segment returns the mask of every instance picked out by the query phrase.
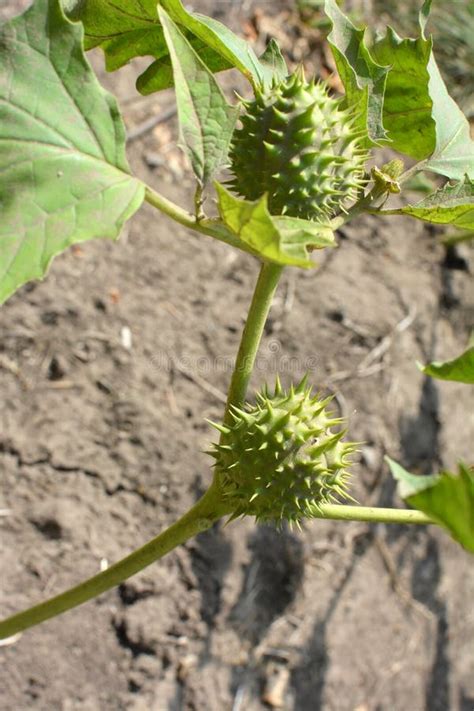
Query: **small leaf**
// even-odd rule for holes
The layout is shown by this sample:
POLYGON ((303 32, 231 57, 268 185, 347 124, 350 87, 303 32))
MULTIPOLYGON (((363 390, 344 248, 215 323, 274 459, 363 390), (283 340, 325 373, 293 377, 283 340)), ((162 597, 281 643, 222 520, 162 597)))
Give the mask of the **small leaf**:
POLYGON ((334 0, 325 0, 325 13, 330 19, 332 26, 328 39, 340 76, 345 88, 347 105, 354 108, 360 116, 360 125, 367 133, 370 142, 377 143, 387 138, 383 123, 383 106, 385 87, 389 67, 381 66, 374 61, 365 43, 365 30, 356 28, 343 13, 334 0))
POLYGON ((421 37, 417 39, 403 39, 389 26, 385 36, 378 39, 370 50, 379 64, 391 66, 387 78, 383 107, 383 122, 388 134, 391 149, 420 160, 431 156, 436 146, 436 125, 432 115, 432 101, 428 90, 429 80, 428 65, 431 55, 432 41, 421 37))
POLYGON ((307 221, 302 219, 282 216, 272 216, 268 211, 266 195, 254 202, 243 200, 232 195, 221 185, 216 183, 219 213, 225 226, 236 235, 252 253, 262 258, 278 264, 311 268, 316 265, 309 258, 308 250, 335 246, 334 235, 330 225, 307 221))
POLYGON ((447 472, 429 476, 415 475, 407 471, 396 462, 386 457, 393 476, 398 482, 399 495, 410 505, 422 511, 448 530, 452 537, 472 553, 474 553, 474 470, 461 464, 457 475, 447 472))
POLYGON ((264 79, 264 84, 266 88, 271 88, 273 82, 280 82, 288 76, 288 69, 277 42, 272 38, 268 44, 264 52, 259 58, 261 64, 263 69, 264 79))
POLYGON ((180 130, 181 141, 189 156, 196 176, 201 185, 205 184, 222 165, 227 157, 229 145, 238 115, 238 109, 229 105, 215 79, 163 8, 159 8, 159 15, 164 31, 173 66, 180 130))
POLYGON ((102 89, 83 54, 82 45, 82 27, 72 24, 64 17, 58 0, 37 0, 27 12, 0 27, 0 64, 2 68, 0 89, 0 303, 26 281, 44 276, 53 257, 74 243, 97 237, 117 238, 123 224, 140 206, 144 197, 144 185, 129 174, 125 153, 125 132, 115 99, 102 89))
POLYGON ((466 176, 463 182, 448 183, 444 186, 415 205, 409 205, 396 209, 384 210, 382 214, 401 214, 408 215, 424 221, 439 224, 450 224, 465 229, 474 229, 474 182, 466 176))
POLYGON ((428 22, 431 10, 432 0, 424 0, 423 4, 419 12, 419 24, 421 31, 423 35, 425 34, 426 26, 428 22))
POLYGON ((469 124, 459 107, 449 95, 433 55, 431 39, 427 39, 424 32, 431 4, 429 0, 424 3, 420 16, 421 37, 417 39, 401 39, 390 27, 382 38, 378 38, 369 50, 364 41, 364 31, 354 27, 337 6, 335 0, 325 0, 325 8, 333 26, 329 38, 338 70, 345 87, 347 103, 366 115, 369 137, 375 143, 387 138, 392 148, 422 161, 419 168, 441 174, 452 179, 462 180, 465 174, 474 177, 474 142, 471 138, 469 124))
POLYGON ((474 346, 470 346, 466 351, 456 358, 452 360, 443 362, 432 362, 420 368, 424 373, 437 379, 461 382, 468 384, 474 384, 474 346))

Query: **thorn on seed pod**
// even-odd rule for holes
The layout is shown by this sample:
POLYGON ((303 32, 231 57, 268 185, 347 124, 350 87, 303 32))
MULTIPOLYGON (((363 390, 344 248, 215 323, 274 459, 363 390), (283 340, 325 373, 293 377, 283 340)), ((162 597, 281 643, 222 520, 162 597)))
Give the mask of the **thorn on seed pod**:
POLYGON ((234 511, 232 518, 247 515, 255 516, 258 521, 272 521, 280 524, 284 521, 298 525, 302 518, 311 517, 321 504, 332 502, 341 498, 351 499, 348 492, 350 457, 357 447, 356 443, 343 441, 345 420, 336 417, 327 409, 331 399, 313 396, 306 375, 299 384, 285 392, 278 378, 273 393, 266 388, 256 395, 256 405, 246 405, 245 409, 233 408, 234 423, 224 428, 215 425, 222 435, 219 444, 215 444, 212 451, 216 471, 225 496, 232 500, 234 511))

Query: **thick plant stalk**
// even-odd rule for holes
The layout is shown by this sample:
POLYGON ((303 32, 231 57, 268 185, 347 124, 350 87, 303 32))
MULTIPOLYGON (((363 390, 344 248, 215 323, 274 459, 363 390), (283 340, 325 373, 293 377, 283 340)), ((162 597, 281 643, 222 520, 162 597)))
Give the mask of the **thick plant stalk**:
POLYGON ((0 622, 0 639, 6 638, 63 613, 92 599, 112 588, 151 564, 190 538, 209 528, 220 518, 230 512, 216 486, 212 485, 199 501, 186 513, 166 530, 140 548, 107 569, 63 593, 0 622))
POLYGON ((281 275, 283 267, 269 263, 263 263, 259 275, 243 332, 229 389, 224 419, 224 424, 228 424, 231 420, 230 405, 240 406, 244 403, 247 390, 266 321, 272 302, 273 297, 281 275))
MULTIPOLYGON (((0 622, 0 639, 7 638, 61 614, 94 598, 119 584, 162 557, 176 547, 195 535, 209 528, 219 519, 233 512, 211 486, 198 503, 170 527, 142 547, 109 568, 74 587, 48 600, 10 617, 0 622)), ((437 523, 418 510, 363 507, 334 504, 322 504, 313 514, 315 518, 373 523, 412 524, 423 525, 437 523)))

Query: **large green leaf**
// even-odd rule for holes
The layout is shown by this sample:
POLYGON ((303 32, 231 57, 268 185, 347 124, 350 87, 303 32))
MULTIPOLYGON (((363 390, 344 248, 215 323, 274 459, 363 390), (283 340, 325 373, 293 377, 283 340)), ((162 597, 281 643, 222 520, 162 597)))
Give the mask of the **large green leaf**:
POLYGON ((365 30, 356 28, 340 9, 334 0, 325 0, 325 12, 332 24, 332 28, 328 38, 338 71, 345 88, 347 105, 354 108, 358 115, 360 124, 367 133, 370 142, 377 143, 388 137, 383 124, 383 108, 385 87, 389 67, 381 66, 375 62, 365 43, 365 30))
POLYGON ((125 131, 115 100, 101 88, 82 52, 82 27, 72 24, 64 17, 58 0, 37 0, 25 14, 0 27, 0 216, 0 301, 4 300, 21 284, 44 275, 52 258, 71 244, 96 237, 116 238, 124 222, 138 209, 144 198, 144 186, 129 174, 125 153, 125 131))
POLYGON ((309 257, 309 250, 335 246, 334 235, 330 225, 284 216, 271 216, 268 210, 266 195, 254 202, 247 201, 234 196, 221 185, 216 183, 219 213, 225 226, 243 242, 243 248, 262 258, 278 264, 310 268, 316 266, 309 257))
POLYGON ((474 553, 474 470, 461 464, 457 475, 447 472, 442 472, 436 475, 426 476, 415 475, 407 471, 396 462, 386 457, 394 478, 398 481, 398 488, 400 496, 410 505, 422 511, 448 530, 452 537, 472 553, 474 553))
MULTIPOLYGON (((71 19, 79 20, 84 24, 86 50, 100 45, 105 54, 106 68, 110 71, 116 70, 136 56, 149 56, 155 59, 137 81, 137 88, 144 95, 173 86, 171 62, 157 10, 158 0, 122 0, 115 2, 108 0, 63 0, 71 19)), ((203 61, 211 71, 216 72, 233 67, 239 68, 254 84, 262 81, 263 71, 254 53, 244 40, 239 38, 221 23, 196 13, 189 13, 178 0, 163 0, 162 4, 183 32, 203 61)))
POLYGON ((428 65, 431 55, 432 41, 421 37, 417 39, 402 39, 392 28, 388 27, 385 36, 378 38, 371 49, 372 54, 379 64, 390 66, 386 84, 383 108, 383 122, 390 140, 390 148, 419 160, 427 158, 433 153, 436 143, 436 125, 432 115, 432 102, 428 89, 429 80, 428 65))
POLYGON ((241 71, 253 85, 261 85, 264 80, 264 73, 259 61, 249 44, 244 40, 236 35, 227 27, 214 19, 200 14, 187 11, 180 0, 161 0, 162 5, 174 21, 190 31, 210 48, 214 50, 232 66, 241 71))
POLYGON ((474 229, 474 181, 465 176, 464 181, 452 184, 448 183, 444 186, 414 205, 409 205, 399 208, 383 211, 384 214, 405 214, 427 222, 442 224, 450 224, 465 229, 474 229))
POLYGON ((432 362, 424 366, 421 366, 421 370, 428 375, 438 379, 461 382, 468 384, 474 384, 474 344, 456 358, 450 361, 438 362, 432 362))
POLYGON ((162 57, 168 53, 162 30, 157 17, 157 0, 122 0, 115 2, 108 0, 63 0, 63 4, 70 19, 79 20, 84 24, 85 31, 84 44, 86 50, 99 46, 104 50, 107 71, 113 71, 123 66, 131 59, 138 56, 162 57))
POLYGON ((465 174, 474 179, 474 142, 471 138, 469 122, 454 100, 450 97, 435 60, 433 53, 428 64, 429 79, 429 91, 433 104, 432 114, 436 124, 436 144, 434 152, 424 165, 424 169, 440 174, 452 179, 462 180, 465 174))
POLYGON ((375 143, 387 138, 392 148, 424 162, 419 167, 460 181, 465 174, 474 177, 474 143, 471 138, 468 121, 449 94, 441 76, 431 49, 432 41, 425 36, 425 28, 432 0, 425 0, 420 17, 421 38, 415 39, 401 39, 390 27, 384 36, 377 39, 369 51, 365 42, 363 29, 357 29, 341 11, 334 0, 325 0, 325 9, 332 22, 332 30, 328 38, 346 91, 347 103, 360 111, 365 119, 370 139, 375 143))
MULTIPOLYGON (((449 94, 432 52, 428 65, 429 83, 428 89, 433 104, 432 115, 436 125, 436 142, 434 152, 424 165, 424 169, 440 174, 452 179, 462 180, 466 174, 474 180, 474 142, 471 137, 469 123, 459 107, 449 94)), ((420 13, 420 27, 424 38, 432 0, 425 0, 420 13)))
POLYGON ((159 8, 159 15, 172 61, 179 121, 181 143, 189 155, 194 172, 201 185, 206 184, 226 160, 230 142, 237 118, 238 109, 228 104, 213 75, 204 64, 175 24, 163 8, 159 8))
MULTIPOLYGON (((285 78, 288 73, 285 61, 276 42, 272 38, 265 51, 259 58, 260 66, 256 72, 252 83, 270 87, 273 81, 285 78)), ((137 88, 143 94, 150 94, 173 85, 171 62, 169 55, 161 57, 154 62, 150 66, 137 80, 137 88)), ((185 35, 198 55, 211 72, 215 73, 233 67, 234 63, 210 47, 201 39, 188 31, 185 35)))

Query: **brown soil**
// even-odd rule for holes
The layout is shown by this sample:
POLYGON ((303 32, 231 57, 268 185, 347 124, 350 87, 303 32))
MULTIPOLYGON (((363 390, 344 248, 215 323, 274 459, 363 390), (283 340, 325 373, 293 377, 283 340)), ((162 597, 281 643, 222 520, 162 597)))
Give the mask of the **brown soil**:
MULTIPOLYGON (((256 526, 249 520, 214 527, 135 578, 97 600, 26 633, 1 650, 2 711, 255 711, 279 704, 289 711, 473 711, 473 561, 440 530, 312 521, 299 533, 256 526)), ((204 418, 218 419, 257 269, 255 261, 205 237, 197 238, 146 206, 132 219, 118 245, 98 240, 57 258, 45 282, 25 287, 0 309, 1 467, 1 606, 4 616, 60 591, 145 542, 187 509, 210 481, 209 459, 203 452, 214 435, 204 418)), ((350 417, 350 438, 364 442, 355 475, 355 494, 361 503, 401 506, 382 457, 387 452, 415 471, 430 472, 469 456, 471 395, 464 386, 425 379, 414 362, 451 356, 465 347, 474 312, 472 250, 446 256, 436 231, 405 219, 375 220, 367 216, 339 233, 340 248, 322 256, 319 272, 286 271, 269 320, 253 385, 257 386, 280 371, 286 384, 310 370, 312 382, 324 392, 335 393, 335 406, 350 417)), ((182 205, 190 202, 193 183, 176 150, 169 150, 162 166, 148 168, 176 128, 172 120, 129 146, 132 166, 138 174, 182 205)), ((103 80, 119 94, 129 126, 170 105, 170 94, 130 104, 132 68, 103 80)), ((18 3, 9 2, 4 15, 18 3)))

